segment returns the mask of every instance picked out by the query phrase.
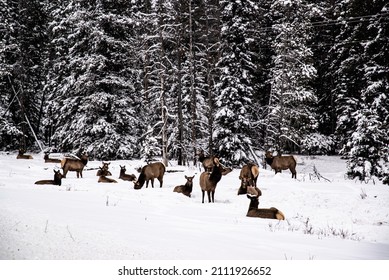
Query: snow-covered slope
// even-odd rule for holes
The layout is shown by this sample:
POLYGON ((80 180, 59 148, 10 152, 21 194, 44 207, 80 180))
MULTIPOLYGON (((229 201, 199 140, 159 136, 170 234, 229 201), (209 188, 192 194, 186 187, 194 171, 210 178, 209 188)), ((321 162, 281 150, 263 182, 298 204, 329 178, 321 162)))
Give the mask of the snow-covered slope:
POLYGON ((198 181, 200 173, 199 168, 170 165, 167 169, 180 172, 166 172, 162 189, 156 181, 156 186, 134 191, 132 183, 118 179, 120 169, 119 165, 126 165, 127 173, 139 174, 134 170, 143 164, 139 161, 111 161, 110 170, 118 184, 107 184, 97 183, 96 169, 102 162, 94 161, 88 162, 83 178, 76 178, 75 172, 69 172, 61 186, 35 185, 34 181, 53 178, 53 168, 59 168, 59 164, 44 163, 42 154, 35 154, 33 160, 16 160, 16 154, 0 153, 0 259, 121 259, 154 260, 191 259, 195 260, 216 259, 268 259, 272 260, 299 259, 305 260, 338 259, 389 259, 389 187, 377 182, 361 183, 344 179, 345 162, 337 157, 298 157, 297 180, 292 179, 289 170, 275 176, 273 171, 261 169, 257 184, 262 191, 260 207, 277 207, 286 215, 286 221, 267 220, 246 217, 249 201, 244 195, 237 196, 239 170, 235 170, 223 177, 216 190, 215 204, 201 203, 201 193, 198 181), (195 175, 192 198, 173 192, 174 186, 185 183, 184 175, 195 175))

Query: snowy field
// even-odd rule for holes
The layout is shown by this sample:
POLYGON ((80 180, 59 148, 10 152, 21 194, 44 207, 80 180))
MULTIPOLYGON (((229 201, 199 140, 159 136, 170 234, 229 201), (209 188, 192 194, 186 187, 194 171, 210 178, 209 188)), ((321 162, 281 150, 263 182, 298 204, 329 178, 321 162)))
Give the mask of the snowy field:
POLYGON ((102 164, 98 161, 88 162, 83 178, 77 179, 75 172, 69 172, 66 179, 62 179, 62 186, 34 185, 34 181, 53 178, 53 168, 60 168, 58 163, 44 163, 43 154, 34 154, 34 160, 16 160, 16 153, 0 153, 0 259, 55 260, 111 259, 144 260, 205 260, 209 259, 228 260, 389 260, 389 187, 377 182, 362 183, 345 179, 345 162, 338 157, 298 157, 297 180, 292 179, 289 170, 275 176, 273 171, 261 169, 257 184, 262 191, 260 207, 278 207, 285 215, 287 220, 281 221, 245 217, 250 202, 245 195, 236 195, 240 182, 238 169, 223 177, 217 187, 214 204, 201 203, 201 192, 198 181, 200 173, 199 168, 191 168, 168 165, 168 171, 165 175, 163 188, 159 188, 158 180, 154 189, 144 187, 140 190, 133 190, 133 183, 118 179, 120 165, 126 165, 127 173, 139 174, 134 170, 143 164, 139 161, 111 161, 110 170, 118 184, 107 184, 97 183, 96 169, 102 164), (194 186, 191 198, 173 192, 174 186, 185 183, 184 175, 195 175, 194 186), (315 175, 314 166, 322 177, 315 175))

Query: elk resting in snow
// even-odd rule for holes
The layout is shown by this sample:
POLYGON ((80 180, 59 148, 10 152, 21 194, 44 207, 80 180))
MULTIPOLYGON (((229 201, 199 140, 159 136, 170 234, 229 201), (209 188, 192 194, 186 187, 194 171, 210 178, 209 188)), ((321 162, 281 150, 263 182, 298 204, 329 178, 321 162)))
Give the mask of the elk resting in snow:
POLYGON ((241 185, 238 191, 238 195, 247 193, 247 188, 248 186, 252 186, 256 187, 257 185, 257 179, 259 174, 259 170, 258 166, 252 163, 251 163, 244 165, 240 173, 239 178, 241 181, 241 185))
POLYGON ((245 215, 248 217, 255 217, 260 218, 273 219, 284 220, 285 218, 284 214, 276 208, 273 207, 269 208, 258 208, 259 203, 259 199, 257 198, 261 195, 261 191, 258 188, 249 186, 247 189, 247 198, 250 199, 250 202, 247 214, 245 215))
POLYGON ((292 178, 296 178, 296 161, 294 157, 292 156, 273 156, 271 152, 267 151, 265 154, 265 160, 267 164, 271 166, 271 168, 275 170, 275 174, 282 171, 283 170, 289 169, 290 170, 292 174, 292 178))
POLYGON ((185 179, 188 181, 184 184, 186 185, 180 185, 175 187, 173 191, 174 192, 181 193, 189 197, 191 197, 191 193, 193 188, 193 178, 196 176, 193 176, 189 177, 185 175, 185 179))
POLYGON ((153 189, 154 187, 154 179, 156 178, 158 179, 160 183, 160 187, 162 188, 163 182, 163 177, 166 169, 164 164, 160 162, 154 162, 156 163, 151 163, 143 167, 138 178, 134 183, 134 189, 141 189, 146 181, 146 189, 148 186, 149 181, 151 181, 151 185, 153 189))
POLYGON ((60 170, 56 171, 55 169, 54 171, 54 180, 44 180, 36 181, 35 184, 42 185, 46 184, 55 185, 61 186, 61 180, 63 177, 63 176, 60 172, 60 170))
POLYGON ((82 179, 82 172, 84 168, 88 161, 88 156, 85 154, 83 154, 80 159, 70 158, 66 158, 62 159, 61 164, 61 166, 63 170, 63 177, 66 178, 66 175, 68 171, 76 171, 77 173, 77 177, 78 179, 80 175, 82 179))
POLYGON ((103 175, 101 175, 100 177, 99 175, 98 183, 117 183, 117 181, 113 179, 107 177, 103 175))
POLYGON ((30 155, 25 155, 25 152, 27 152, 23 149, 19 149, 18 156, 17 154, 17 159, 32 159, 34 158, 30 155))
POLYGON ((120 172, 119 179, 121 179, 127 181, 134 181, 136 180, 136 176, 132 174, 125 174, 126 170, 125 166, 123 166, 119 165, 121 169, 120 172))
POLYGON ((109 167, 110 163, 108 163, 102 162, 102 166, 98 168, 100 169, 97 171, 96 176, 112 176, 112 174, 109 170, 109 167))
POLYGON ((206 172, 201 173, 200 178, 200 185, 202 192, 202 203, 204 203, 204 200, 205 192, 207 192, 208 198, 208 202, 214 202, 214 196, 216 187, 222 176, 222 171, 223 169, 218 159, 214 157, 213 161, 214 167, 213 165, 212 171, 211 173, 204 171, 206 172))
POLYGON ((45 163, 60 163, 61 161, 61 159, 50 158, 48 153, 45 153, 44 157, 45 163))

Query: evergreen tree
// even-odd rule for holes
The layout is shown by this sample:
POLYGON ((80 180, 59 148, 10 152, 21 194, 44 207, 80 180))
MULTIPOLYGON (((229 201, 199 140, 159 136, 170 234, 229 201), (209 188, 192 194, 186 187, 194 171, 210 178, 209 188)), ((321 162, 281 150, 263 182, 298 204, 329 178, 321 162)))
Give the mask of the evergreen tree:
POLYGON ((32 146, 35 142, 34 135, 39 132, 42 114, 43 105, 42 84, 44 71, 43 66, 43 61, 45 60, 46 34, 45 25, 46 27, 44 8, 40 2, 36 0, 30 0, 26 1, 1 1, 1 13, 2 17, 1 24, 2 35, 1 42, 1 86, 5 99, 9 100, 7 108, 7 117, 1 115, 2 120, 10 131, 4 133, 12 138, 15 136, 20 136, 19 141, 13 141, 9 147, 15 148, 16 145, 25 149, 32 146))
POLYGON ((316 93, 313 87, 313 83, 316 76, 316 70, 313 65, 313 55, 312 51, 308 46, 311 34, 311 30, 309 26, 309 21, 312 16, 310 7, 305 0, 291 1, 285 1, 279 0, 274 2, 272 6, 274 21, 273 27, 275 36, 273 40, 274 58, 274 65, 272 69, 271 88, 268 111, 266 133, 266 148, 272 148, 278 150, 285 150, 293 151, 300 147, 302 142, 312 133, 316 132, 317 126, 317 118, 311 105, 317 101, 316 93))
POLYGON ((64 14, 63 20, 56 20, 52 27, 53 35, 53 44, 58 43, 57 50, 51 80, 55 82, 51 86, 54 90, 50 107, 56 130, 53 137, 59 143, 59 147, 65 151, 84 147, 87 152, 99 158, 108 159, 132 157, 137 149, 136 110, 139 98, 136 93, 135 89, 137 74, 131 67, 137 56, 136 44, 132 41, 136 35, 131 33, 134 29, 135 21, 131 18, 132 4, 127 1, 74 1, 70 0, 64 11, 58 11, 58 14, 64 14))
POLYGON ((215 85, 216 97, 216 108, 214 136, 216 152, 227 163, 236 165, 250 158, 247 153, 248 147, 251 143, 248 133, 250 129, 250 107, 253 95, 253 74, 255 70, 255 66, 252 62, 255 55, 252 51, 251 47, 251 43, 254 39, 252 31, 254 30, 253 25, 257 16, 257 5, 252 1, 221 1, 221 18, 222 22, 221 35, 221 56, 217 66, 220 70, 220 81, 215 85))
POLYGON ((389 84, 388 80, 389 72, 389 61, 386 55, 389 49, 388 30, 388 23, 380 13, 387 15, 387 7, 385 7, 385 1, 376 1, 365 6, 365 14, 378 16, 371 16, 363 17, 364 22, 358 26, 358 29, 364 29, 365 39, 363 43, 364 63, 360 66, 363 71, 363 86, 360 92, 360 101, 357 105, 357 110, 351 115, 356 122, 356 126, 348 141, 344 150, 347 151, 348 163, 348 175, 353 178, 357 176, 360 180, 364 180, 376 176, 383 179, 388 178, 388 153, 389 141, 387 135, 389 124, 389 103, 388 96, 389 84))

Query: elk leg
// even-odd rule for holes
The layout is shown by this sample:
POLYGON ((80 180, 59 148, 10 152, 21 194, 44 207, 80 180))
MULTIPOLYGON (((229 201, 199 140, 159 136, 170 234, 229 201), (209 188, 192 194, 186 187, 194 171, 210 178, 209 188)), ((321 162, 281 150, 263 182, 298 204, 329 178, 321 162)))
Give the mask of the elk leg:
POLYGON ((149 180, 146 180, 146 188, 148 188, 149 180))
POLYGON ((202 190, 202 203, 204 203, 204 200, 205 192, 206 191, 202 190))
POLYGON ((151 185, 153 189, 154 187, 154 178, 151 179, 151 185))
POLYGON ((160 178, 158 179, 160 183, 160 188, 162 188, 163 182, 163 178, 160 178))
POLYGON ((209 191, 207 191, 208 198, 209 204, 211 201, 211 192, 209 191))
POLYGON ((212 201, 214 204, 214 197, 215 191, 212 191, 211 195, 212 193, 212 201))

